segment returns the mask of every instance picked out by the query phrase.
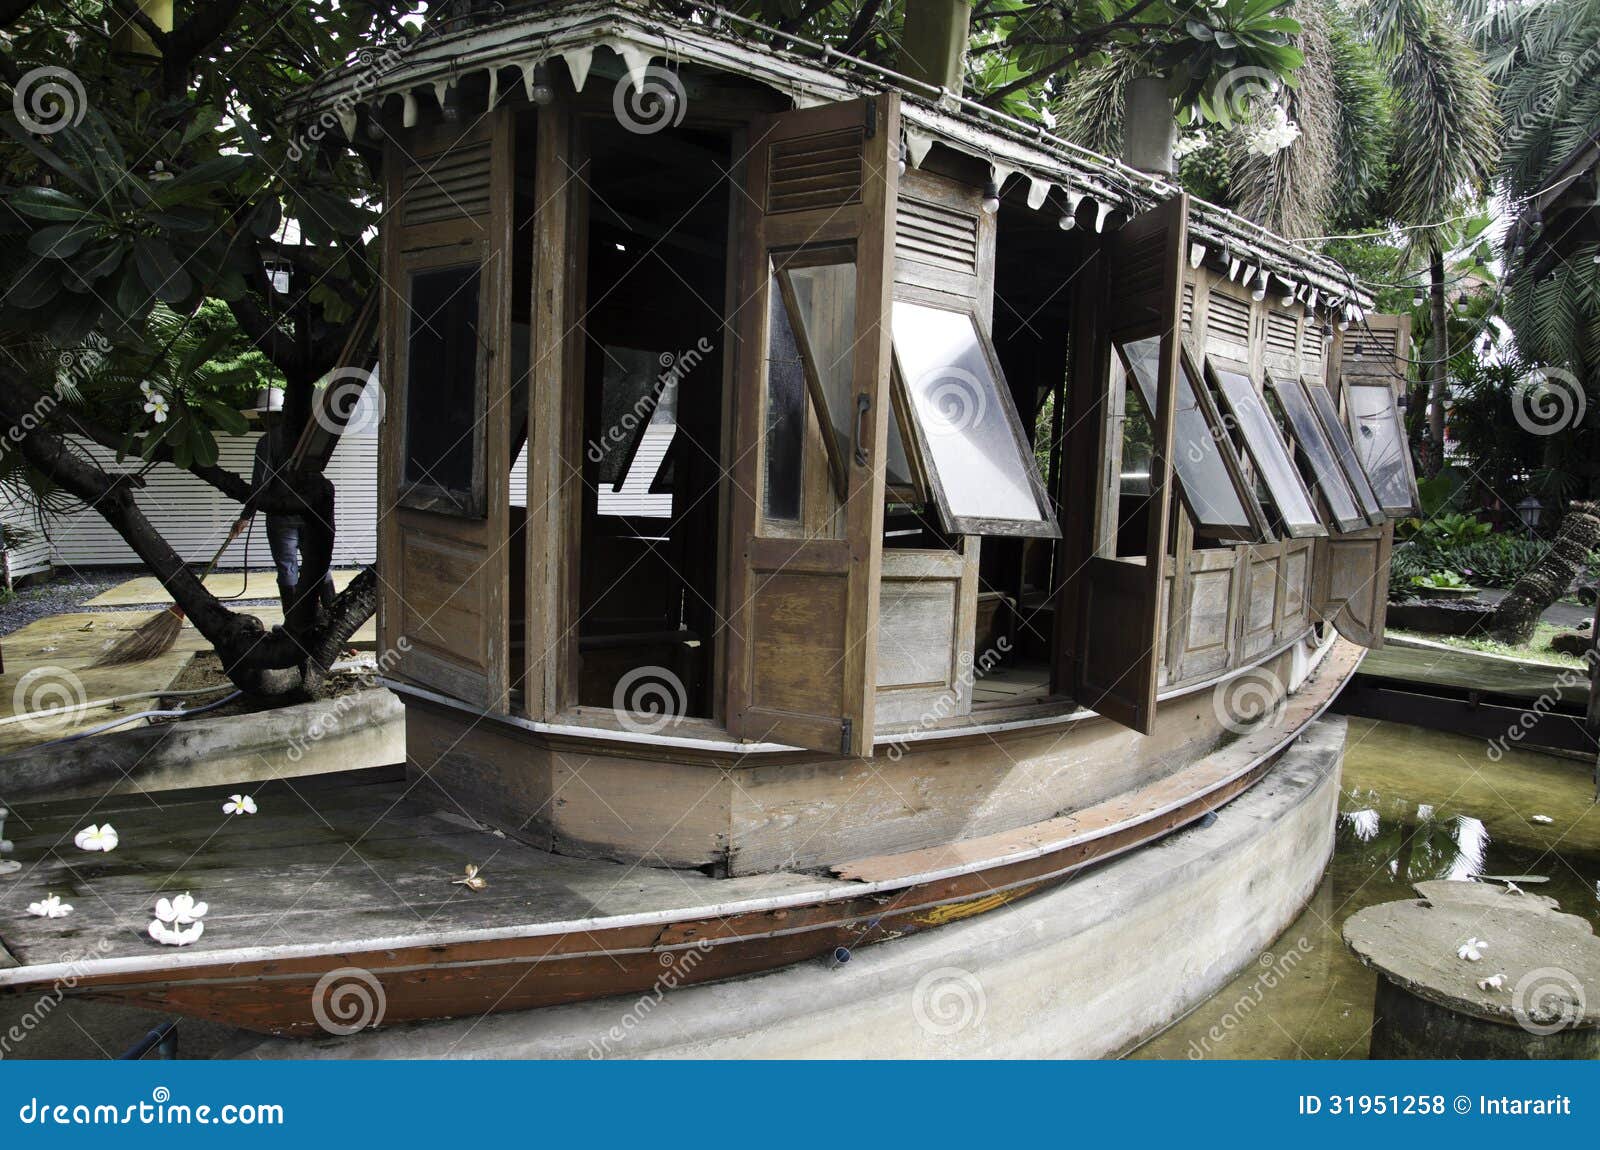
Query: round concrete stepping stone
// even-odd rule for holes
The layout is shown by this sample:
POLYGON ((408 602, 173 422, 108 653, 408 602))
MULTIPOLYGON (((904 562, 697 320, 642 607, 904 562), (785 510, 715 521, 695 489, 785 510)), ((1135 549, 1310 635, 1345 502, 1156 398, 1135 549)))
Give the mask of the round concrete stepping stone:
POLYGON ((1554 899, 1495 884, 1432 880, 1415 885, 1419 898, 1365 908, 1344 923, 1343 940, 1363 963, 1378 971, 1371 1053, 1373 1058, 1600 1058, 1600 941, 1585 918, 1560 912, 1554 899), (1459 954, 1472 939, 1479 959, 1473 962, 1459 954))

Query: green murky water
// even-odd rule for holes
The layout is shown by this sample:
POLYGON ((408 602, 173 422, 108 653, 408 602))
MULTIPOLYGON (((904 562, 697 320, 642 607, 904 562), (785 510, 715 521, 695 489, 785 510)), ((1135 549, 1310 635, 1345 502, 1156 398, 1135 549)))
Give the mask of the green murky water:
POLYGON ((1563 910, 1586 916, 1600 928, 1600 807, 1595 807, 1593 770, 1582 762, 1513 751, 1496 764, 1488 759, 1483 741, 1389 723, 1350 719, 1335 856, 1309 906, 1260 959, 1199 1008, 1130 1055, 1135 1058, 1363 1058, 1367 1055, 1375 974, 1359 965, 1338 937, 1344 920, 1364 907, 1411 896, 1411 883, 1427 879, 1506 875, 1544 875, 1550 881, 1525 888, 1558 899, 1563 910))

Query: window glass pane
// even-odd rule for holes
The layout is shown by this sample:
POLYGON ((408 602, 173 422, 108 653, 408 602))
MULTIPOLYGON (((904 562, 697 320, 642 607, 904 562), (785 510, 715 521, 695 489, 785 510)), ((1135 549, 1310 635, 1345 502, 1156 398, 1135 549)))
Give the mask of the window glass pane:
POLYGON ((1353 446, 1345 432, 1331 395, 1323 385, 1303 380, 1308 395, 1326 433, 1335 455, 1343 467, 1348 484, 1363 512, 1371 518, 1378 518, 1382 513, 1376 496, 1356 456, 1353 446))
POLYGON ((599 464, 597 513, 603 515, 668 518, 673 510, 670 487, 658 487, 655 482, 677 430, 676 415, 678 384, 674 373, 661 371, 662 353, 630 348, 604 347, 602 416, 606 430, 605 452, 599 464))
POLYGON ((402 476, 407 484, 422 484, 448 493, 464 512, 468 507, 475 477, 474 442, 478 385, 479 268, 475 265, 418 272, 411 275, 409 297, 410 318, 407 351, 405 451, 402 476))
POLYGON ((896 370, 893 381, 895 393, 888 423, 888 433, 886 471, 886 486, 892 489, 898 488, 904 490, 914 489, 916 485, 900 424, 904 404, 903 384, 896 370))
POLYGON ((971 315, 896 299, 893 306, 893 342, 921 438, 952 518, 1049 522, 1035 494, 1033 456, 1017 441, 1010 395, 1002 392, 971 315))
MULTIPOLYGON (((1186 357, 1181 357, 1178 376, 1174 438, 1174 469, 1198 526, 1254 536, 1256 529, 1230 474, 1222 453, 1231 450, 1220 433, 1214 432, 1202 408, 1186 357)), ((1156 411, 1160 338, 1154 336, 1118 346, 1149 415, 1156 411)))
POLYGON ((1372 385, 1346 384, 1347 412, 1356 454, 1384 510, 1391 513, 1407 514, 1415 507, 1407 444, 1391 388, 1388 384, 1372 385))
POLYGON ((1321 533, 1320 519, 1267 410, 1263 399, 1248 376, 1213 359, 1210 366, 1224 400, 1266 487, 1268 494, 1292 534, 1321 533))
POLYGON ((1295 438, 1310 464, 1312 471, 1336 522, 1347 530, 1364 519, 1317 416, 1313 411, 1305 389, 1293 378, 1280 380, 1269 377, 1269 381, 1279 399, 1295 438))
POLYGON ((769 311, 766 386, 767 391, 763 450, 765 454, 764 513, 770 519, 794 521, 800 519, 801 468, 805 428, 805 384, 801 359, 778 282, 775 276, 769 286, 769 311))
POLYGON ((853 359, 855 350, 855 301, 856 269, 850 262, 788 269, 784 271, 794 295, 797 322, 804 338, 803 348, 810 355, 816 380, 821 389, 821 425, 832 428, 837 460, 844 461, 851 449, 854 421, 853 359))

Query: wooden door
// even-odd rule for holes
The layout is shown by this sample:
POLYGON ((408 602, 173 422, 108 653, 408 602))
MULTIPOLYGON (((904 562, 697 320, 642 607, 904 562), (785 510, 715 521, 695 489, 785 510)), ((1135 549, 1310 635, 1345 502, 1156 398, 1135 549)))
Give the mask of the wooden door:
POLYGON ((733 735, 839 754, 870 755, 873 741, 877 617, 890 369, 889 329, 897 172, 892 150, 899 137, 898 97, 887 95, 762 117, 752 125, 747 169, 738 332, 731 569, 728 621, 728 728, 733 735), (824 528, 789 512, 800 503, 786 494, 804 457, 784 436, 824 438, 836 507, 824 528))
POLYGON ((388 145, 382 371, 388 405, 380 467, 383 598, 380 619, 382 648, 398 654, 394 675, 481 707, 504 711, 507 697, 506 592, 509 476, 508 396, 512 361, 510 303, 514 124, 510 110, 500 109, 465 128, 449 123, 419 128, 388 145))
POLYGON ((1152 441, 1143 555, 1117 557, 1114 531, 1098 533, 1095 549, 1083 567, 1077 635, 1075 696, 1079 702, 1144 734, 1152 730, 1163 642, 1160 632, 1169 513, 1177 378, 1182 350, 1180 332, 1182 288, 1186 255, 1187 196, 1180 195, 1134 219, 1108 238, 1105 255, 1106 286, 1100 332, 1077 363, 1073 391, 1091 391, 1099 401, 1103 467, 1095 497, 1110 503, 1109 515, 1117 516, 1120 476, 1114 403, 1108 403, 1108 386, 1118 370, 1118 349, 1145 340, 1158 340, 1157 399, 1150 414, 1152 441))

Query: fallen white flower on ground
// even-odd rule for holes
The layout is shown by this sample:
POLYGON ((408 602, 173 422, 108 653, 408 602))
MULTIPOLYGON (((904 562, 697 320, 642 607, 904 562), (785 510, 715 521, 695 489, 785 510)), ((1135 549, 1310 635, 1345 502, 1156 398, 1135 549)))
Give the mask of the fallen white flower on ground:
POLYGON ((170 898, 164 896, 159 899, 155 908, 156 918, 149 924, 148 931, 151 938, 164 945, 184 946, 198 940, 203 932, 204 924, 201 920, 209 908, 206 902, 196 902, 189 892, 170 898))
POLYGON ((60 897, 49 893, 46 898, 37 902, 30 903, 27 908, 30 914, 41 917, 54 918, 64 917, 71 913, 73 909, 72 905, 63 903, 60 897))
POLYGON ((1467 940, 1458 950, 1458 957, 1464 960, 1472 962, 1480 961, 1482 957, 1481 951, 1487 947, 1486 941, 1473 937, 1467 940))
POLYGON ((108 852, 116 848, 119 842, 119 837, 112 825, 108 823, 100 826, 92 824, 76 833, 74 840, 75 845, 82 850, 108 852))
POLYGON ((1540 814, 1537 814, 1530 817, 1530 821, 1536 824, 1545 825, 1552 824, 1554 821, 1552 817, 1540 814))
POLYGON ((257 804, 251 796, 235 794, 231 796, 228 801, 223 804, 223 813, 231 815, 245 814, 252 815, 257 813, 257 804))
POLYGON ((164 896, 158 900, 155 909, 155 916, 163 922, 187 924, 204 917, 209 908, 206 902, 196 902, 190 894, 186 892, 170 899, 164 896))
POLYGON ((169 926, 158 920, 152 920, 147 931, 154 940, 164 945, 184 946, 194 942, 202 935, 204 927, 204 922, 195 922, 188 928, 169 926))
POLYGON ((480 869, 477 864, 468 863, 465 868, 464 877, 451 880, 453 885, 462 885, 473 891, 480 891, 486 888, 487 882, 479 873, 480 869))
POLYGON ((1493 990, 1497 991, 1503 988, 1505 976, 1502 972, 1478 981, 1478 986, 1480 990, 1493 990))

